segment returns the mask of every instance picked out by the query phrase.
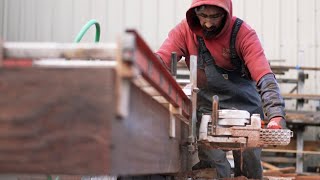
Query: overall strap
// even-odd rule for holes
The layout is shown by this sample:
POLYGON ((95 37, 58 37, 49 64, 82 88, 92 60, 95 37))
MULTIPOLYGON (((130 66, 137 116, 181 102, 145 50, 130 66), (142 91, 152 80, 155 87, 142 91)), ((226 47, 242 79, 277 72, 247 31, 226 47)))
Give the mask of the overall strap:
POLYGON ((206 63, 207 67, 208 65, 212 65, 215 64, 215 60, 214 59, 211 55, 211 54, 207 48, 205 44, 204 39, 201 37, 197 36, 197 38, 199 45, 199 55, 201 56, 201 60, 202 60, 206 63))
POLYGON ((247 77, 245 78, 251 79, 251 76, 249 71, 245 65, 244 61, 238 55, 236 49, 236 41, 237 35, 243 22, 244 21, 238 18, 237 18, 233 26, 230 41, 230 53, 231 63, 235 66, 238 71, 240 71, 242 77, 247 77))

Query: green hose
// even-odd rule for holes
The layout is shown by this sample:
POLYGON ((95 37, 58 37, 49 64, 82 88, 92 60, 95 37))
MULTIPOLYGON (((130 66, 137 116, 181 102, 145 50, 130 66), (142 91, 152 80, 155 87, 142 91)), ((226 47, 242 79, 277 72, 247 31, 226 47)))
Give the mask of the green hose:
POLYGON ((92 25, 95 25, 96 28, 95 43, 98 43, 100 40, 100 26, 98 22, 94 19, 91 20, 84 26, 83 27, 76 37, 74 41, 74 42, 78 43, 80 42, 82 38, 92 25))

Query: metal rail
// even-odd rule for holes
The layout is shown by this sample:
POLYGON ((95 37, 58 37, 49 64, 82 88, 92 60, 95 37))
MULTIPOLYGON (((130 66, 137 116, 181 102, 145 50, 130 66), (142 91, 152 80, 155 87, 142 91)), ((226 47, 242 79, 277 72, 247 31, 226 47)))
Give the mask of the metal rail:
POLYGON ((134 63, 141 73, 141 74, 161 95, 167 99, 170 104, 177 108, 181 108, 182 114, 185 118, 189 119, 191 114, 191 102, 189 98, 184 93, 179 85, 169 72, 160 61, 154 54, 153 52, 148 46, 137 32, 133 30, 129 30, 126 32, 133 34, 135 38, 135 47, 134 51, 135 57, 134 63))

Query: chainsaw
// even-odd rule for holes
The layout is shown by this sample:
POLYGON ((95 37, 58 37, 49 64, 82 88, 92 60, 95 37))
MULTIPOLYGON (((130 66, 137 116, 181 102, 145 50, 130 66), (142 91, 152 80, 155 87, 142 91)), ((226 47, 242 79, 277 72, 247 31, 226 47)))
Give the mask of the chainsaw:
POLYGON ((262 147, 269 146, 275 146, 279 145, 284 146, 289 144, 292 136, 293 138, 293 132, 288 129, 263 129, 261 126, 261 121, 260 114, 254 114, 250 115, 248 111, 241 110, 219 109, 219 100, 218 96, 213 96, 212 110, 212 114, 203 114, 201 119, 198 139, 198 143, 215 149, 232 150, 246 148, 262 147))

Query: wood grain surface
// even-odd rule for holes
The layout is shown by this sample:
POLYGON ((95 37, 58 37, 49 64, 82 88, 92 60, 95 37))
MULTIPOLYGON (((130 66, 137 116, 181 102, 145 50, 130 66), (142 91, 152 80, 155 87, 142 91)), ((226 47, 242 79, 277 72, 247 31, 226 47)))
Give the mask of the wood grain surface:
POLYGON ((50 69, 31 68, 27 69, 0 69, 0 173, 47 174, 86 175, 130 175, 175 173, 186 169, 187 150, 184 144, 187 139, 188 131, 188 126, 177 119, 176 124, 176 138, 169 138, 169 112, 166 108, 133 84, 131 84, 129 114, 127 118, 119 119, 116 115, 116 94, 115 82, 116 75, 115 70, 110 68, 74 69, 50 69))
POLYGON ((109 159, 110 159, 109 149, 110 145, 110 122, 114 117, 114 73, 112 69, 0 69, 0 173, 40 173, 63 174, 100 174, 106 172, 110 169, 109 159))
POLYGON ((130 112, 128 118, 124 119, 115 119, 112 125, 112 138, 114 143, 112 146, 112 154, 111 158, 112 170, 111 174, 119 174, 123 175, 132 174, 152 174, 175 173, 186 169, 187 164, 186 159, 187 151, 186 147, 184 148, 183 143, 187 140, 188 130, 188 126, 180 120, 176 120, 176 138, 169 138, 169 110, 166 108, 144 92, 132 84, 131 88, 130 105, 130 112))

